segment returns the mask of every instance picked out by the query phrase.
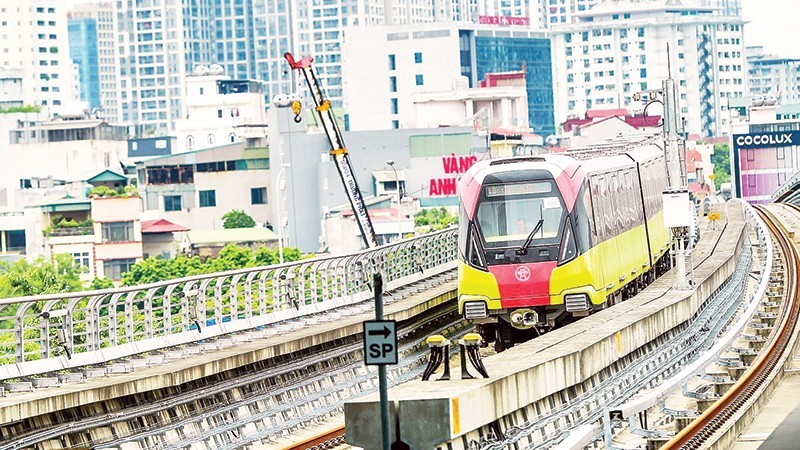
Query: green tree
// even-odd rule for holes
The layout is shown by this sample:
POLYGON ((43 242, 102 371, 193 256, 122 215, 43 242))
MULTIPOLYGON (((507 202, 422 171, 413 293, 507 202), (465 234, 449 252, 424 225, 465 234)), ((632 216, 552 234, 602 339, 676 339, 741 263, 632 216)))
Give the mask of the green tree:
POLYGON ((220 251, 216 258, 212 259, 206 262, 214 272, 232 270, 254 266, 253 252, 250 248, 237 246, 234 244, 228 244, 220 251))
POLYGON ((714 152, 711 157, 711 161, 714 165, 714 180, 716 189, 719 190, 722 183, 730 182, 731 171, 729 147, 728 143, 714 144, 714 152))
POLYGON ((255 227, 255 222, 253 218, 241 210, 232 210, 222 215, 223 225, 224 229, 241 228, 251 228, 255 227))
POLYGON ((415 214, 415 225, 421 227, 429 227, 430 230, 437 230, 449 227, 450 225, 458 223, 458 217, 449 213, 445 207, 438 208, 427 208, 415 214))
POLYGON ((113 281, 107 278, 103 277, 95 277, 92 281, 89 287, 90 290, 98 290, 109 289, 115 287, 113 281))
POLYGON ((53 262, 40 258, 32 262, 23 259, 12 264, 6 263, 0 265, 0 297, 4 298, 77 291, 84 287, 79 277, 83 267, 76 264, 70 254, 56 254, 53 262))

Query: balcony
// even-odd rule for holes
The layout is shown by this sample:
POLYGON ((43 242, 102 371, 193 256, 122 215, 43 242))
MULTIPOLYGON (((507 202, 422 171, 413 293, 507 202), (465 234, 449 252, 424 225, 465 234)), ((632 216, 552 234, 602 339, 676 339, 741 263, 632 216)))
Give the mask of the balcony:
POLYGON ((80 236, 92 235, 94 232, 94 228, 91 226, 84 226, 80 227, 74 227, 54 228, 47 233, 48 238, 49 237, 80 236))

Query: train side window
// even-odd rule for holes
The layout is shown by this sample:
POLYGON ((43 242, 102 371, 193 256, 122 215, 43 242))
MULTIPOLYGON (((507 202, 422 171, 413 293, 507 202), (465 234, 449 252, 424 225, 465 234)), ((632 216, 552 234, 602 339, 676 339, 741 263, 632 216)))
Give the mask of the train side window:
POLYGON ((616 173, 611 175, 610 192, 609 196, 612 203, 612 207, 610 221, 612 226, 611 235, 617 235, 623 228, 624 220, 623 215, 624 213, 621 209, 620 186, 620 182, 618 174, 616 173))
POLYGON ((614 210, 614 206, 611 180, 606 175, 602 179, 602 195, 604 207, 604 221, 605 225, 604 230, 604 237, 607 238, 614 236, 615 225, 614 210))
POLYGON ((591 204, 591 211, 593 218, 593 225, 592 232, 594 236, 600 240, 602 240, 602 230, 603 224, 601 204, 601 196, 599 186, 599 182, 596 176, 592 176, 590 180, 591 204))

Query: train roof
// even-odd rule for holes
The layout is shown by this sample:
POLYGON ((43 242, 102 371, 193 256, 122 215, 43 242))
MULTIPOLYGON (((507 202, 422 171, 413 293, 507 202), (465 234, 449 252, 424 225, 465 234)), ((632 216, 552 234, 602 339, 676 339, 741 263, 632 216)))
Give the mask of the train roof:
POLYGON ((579 169, 580 163, 573 158, 567 156, 555 154, 542 154, 544 155, 522 156, 478 161, 470 168, 468 172, 474 180, 482 184, 487 175, 508 172, 523 170, 545 170, 551 173, 554 179, 561 175, 561 173, 567 172, 570 177, 579 169))
POLYGON ((591 146, 574 148, 564 153, 513 157, 479 161, 470 168, 469 172, 475 180, 481 183, 487 175, 520 170, 547 170, 556 178, 564 171, 571 179, 580 167, 589 173, 610 170, 621 167, 629 166, 635 162, 644 162, 663 155, 663 149, 659 146, 660 134, 642 133, 618 138, 591 146))

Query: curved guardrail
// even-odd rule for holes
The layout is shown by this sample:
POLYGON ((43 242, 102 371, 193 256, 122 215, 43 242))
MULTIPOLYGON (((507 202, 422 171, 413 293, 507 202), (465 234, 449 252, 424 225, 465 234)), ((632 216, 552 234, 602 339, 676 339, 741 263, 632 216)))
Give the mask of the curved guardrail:
POLYGON ((798 187, 800 189, 800 172, 797 172, 780 186, 776 190, 771 196, 773 202, 790 201, 789 197, 793 198, 790 200, 796 200, 798 187))
POLYGON ((182 278, 150 284, 104 290, 14 298, 0 300, 0 380, 51 372, 105 362, 139 353, 148 352, 233 332, 300 318, 370 299, 372 273, 378 269, 384 276, 386 290, 390 291, 455 267, 457 256, 457 228, 443 230, 347 255, 317 258, 278 265, 251 268, 182 278))
POLYGON ((773 266, 774 256, 773 242, 769 230, 754 208, 741 200, 734 200, 740 202, 747 222, 755 232, 759 245, 762 250, 762 267, 755 291, 743 305, 743 310, 736 322, 731 324, 713 346, 702 354, 694 361, 675 375, 662 382, 656 387, 640 393, 634 398, 611 409, 611 415, 619 418, 630 419, 637 419, 635 415, 644 411, 653 406, 663 403, 667 396, 681 388, 685 388, 687 382, 696 375, 701 373, 712 363, 718 360, 721 355, 730 349, 736 339, 742 332, 750 321, 766 292, 768 288, 773 266))

